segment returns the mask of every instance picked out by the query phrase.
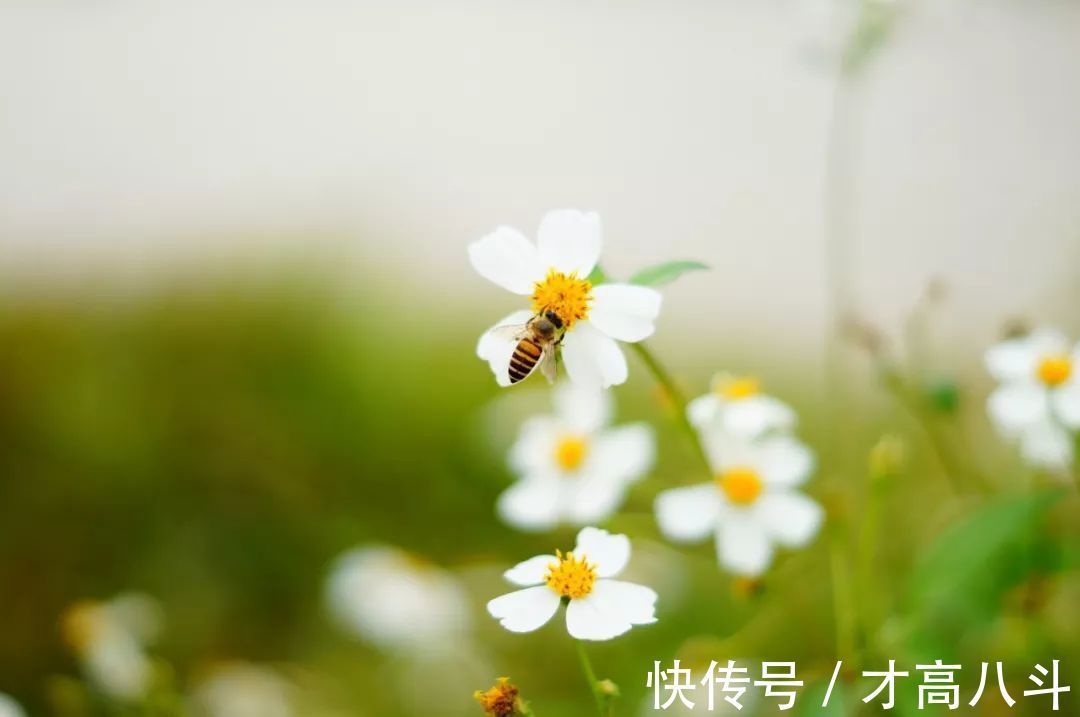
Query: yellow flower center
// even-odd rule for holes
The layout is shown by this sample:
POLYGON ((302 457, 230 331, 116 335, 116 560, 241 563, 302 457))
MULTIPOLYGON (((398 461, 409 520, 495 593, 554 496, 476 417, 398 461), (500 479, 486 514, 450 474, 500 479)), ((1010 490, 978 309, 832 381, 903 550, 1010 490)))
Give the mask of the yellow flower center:
POLYGON ((588 439, 582 436, 568 435, 558 439, 555 450, 555 460, 558 466, 565 471, 576 471, 583 463, 588 451, 588 439))
POLYGON ((730 401, 735 401, 751 397, 760 393, 760 382, 755 377, 749 376, 741 377, 728 377, 719 381, 716 390, 720 397, 730 401))
POLYGON ((560 596, 575 599, 584 597, 592 592, 597 577, 595 566, 589 564, 583 556, 580 560, 570 552, 564 554, 557 550, 558 562, 553 563, 549 566, 545 579, 546 585, 560 596))
POLYGON ((565 329, 571 328, 574 322, 585 319, 588 315, 592 286, 588 279, 578 278, 576 273, 565 274, 551 269, 544 280, 535 283, 531 301, 533 312, 537 314, 546 311, 553 311, 562 321, 565 329))
POLYGON ((1070 378, 1073 368, 1071 359, 1068 355, 1063 354, 1043 357, 1037 368, 1037 373, 1040 380, 1048 386, 1053 387, 1057 386, 1065 382, 1070 378))
POLYGON ((509 678, 500 676, 494 686, 486 691, 476 691, 473 696, 480 704, 485 713, 494 717, 508 717, 516 713, 518 693, 518 688, 509 682, 509 678))
POLYGON ((85 653, 98 638, 104 626, 100 605, 92 601, 81 601, 73 604, 65 610, 61 618, 61 628, 63 639, 74 652, 78 654, 85 653))
POLYGON ((758 498, 762 491, 763 487, 762 481, 756 471, 750 468, 738 467, 727 470, 716 477, 716 481, 729 500, 738 505, 750 505, 758 498))

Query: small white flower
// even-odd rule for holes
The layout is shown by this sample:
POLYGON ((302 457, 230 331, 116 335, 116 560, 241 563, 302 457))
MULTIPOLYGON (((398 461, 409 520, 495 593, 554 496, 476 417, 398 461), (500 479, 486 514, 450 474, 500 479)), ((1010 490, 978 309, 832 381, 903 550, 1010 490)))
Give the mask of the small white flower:
POLYGON ((571 553, 537 556, 518 564, 503 575, 508 581, 525 588, 493 599, 488 604, 488 611, 508 630, 515 632, 531 632, 546 624, 554 615, 563 601, 567 601, 566 622, 568 633, 579 640, 608 640, 625 633, 635 626, 655 623, 654 606, 657 596, 651 588, 612 579, 623 570, 629 561, 631 549, 627 536, 613 534, 587 526, 579 532, 575 549, 571 553))
POLYGON ((571 380, 606 387, 623 383, 627 377, 626 360, 617 342, 638 342, 652 335, 661 304, 661 295, 653 289, 629 284, 611 283, 593 286, 588 279, 599 259, 602 241, 600 220, 597 213, 558 209, 545 215, 538 230, 536 245, 517 230, 504 225, 468 247, 470 261, 478 273, 495 284, 515 294, 529 298, 530 309, 511 313, 482 335, 477 346, 477 355, 488 362, 500 385, 510 385, 510 362, 516 343, 498 328, 526 323, 532 316, 549 311, 554 312, 562 322, 565 334, 560 348, 566 371, 571 380))
POLYGON ((434 645, 452 641, 469 627, 470 619, 467 598, 461 585, 451 573, 421 560, 399 549, 385 546, 368 546, 351 550, 337 559, 327 580, 326 597, 328 609, 341 625, 359 637, 383 649, 429 649, 434 645))
POLYGON ((735 376, 728 374, 719 374, 713 379, 711 392, 696 398, 688 404, 687 413, 690 422, 701 431, 714 426, 734 435, 752 439, 772 430, 790 430, 796 425, 796 414, 787 404, 773 397, 761 393, 759 380, 749 376, 735 376))
POLYGON ((655 510, 660 530, 670 540, 695 543, 714 533, 719 563, 737 575, 756 577, 770 566, 775 545, 794 548, 806 545, 818 531, 823 519, 823 511, 818 504, 794 489, 805 481, 813 470, 814 460, 808 448, 792 436, 776 435, 749 440, 714 429, 701 434, 715 477, 715 481, 666 491, 657 496, 655 510))
POLYGON ((200 717, 289 717, 292 713, 289 697, 290 685, 274 671, 267 668, 241 662, 225 664, 214 668, 210 674, 199 682, 192 697, 194 713, 200 717))
POLYGON ((0 717, 26 717, 26 714, 19 704, 12 698, 6 694, 0 693, 0 717))
POLYGON ((610 516, 623 500, 627 487, 643 476, 654 460, 653 434, 646 424, 635 424, 606 429, 612 413, 612 401, 609 393, 596 387, 562 382, 553 393, 555 414, 532 417, 523 424, 519 436, 510 453, 510 465, 521 478, 500 496, 497 505, 498 514, 507 523, 523 530, 551 529, 561 521, 581 525, 599 522, 610 516))
POLYGON ((157 602, 148 596, 132 593, 120 595, 106 602, 84 601, 70 606, 63 617, 64 636, 78 658, 89 680, 104 693, 116 699, 128 701, 136 700, 143 696, 149 687, 153 674, 152 662, 145 652, 145 646, 156 638, 161 626, 161 610, 157 602))
POLYGON ((988 398, 987 407, 989 415, 999 432, 1005 436, 1019 441, 1021 452, 1027 462, 1037 466, 1060 469, 1067 468, 1073 459, 1072 438, 1069 433, 1080 428, 1080 344, 1071 347, 1064 336, 1057 331, 1042 329, 1022 337, 1009 339, 992 347, 986 352, 985 360, 989 373, 1002 384, 988 398))

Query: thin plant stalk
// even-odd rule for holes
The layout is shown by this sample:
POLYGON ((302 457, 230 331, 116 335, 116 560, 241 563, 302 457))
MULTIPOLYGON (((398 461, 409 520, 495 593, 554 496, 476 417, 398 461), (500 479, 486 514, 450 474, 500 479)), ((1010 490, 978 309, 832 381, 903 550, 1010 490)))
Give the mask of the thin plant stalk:
POLYGON ((593 695, 600 717, 606 717, 605 700, 601 690, 594 670, 585 648, 583 640, 575 640, 578 655, 582 670, 588 684, 593 695))
POLYGON ((638 342, 631 345, 665 393, 672 404, 676 415, 676 420, 681 430, 686 434, 702 462, 707 474, 711 477, 712 470, 710 461, 698 433, 691 424, 687 415, 687 400, 666 369, 644 342, 638 342))

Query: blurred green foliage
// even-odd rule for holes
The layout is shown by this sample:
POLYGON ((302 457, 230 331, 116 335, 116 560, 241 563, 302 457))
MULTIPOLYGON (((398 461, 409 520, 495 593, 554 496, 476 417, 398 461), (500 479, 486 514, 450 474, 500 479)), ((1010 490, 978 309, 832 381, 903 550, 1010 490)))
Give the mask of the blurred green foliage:
MULTIPOLYGON (((557 620, 534 635, 509 635, 482 613, 486 600, 507 590, 499 573, 515 561, 573 543, 574 530, 523 536, 498 523, 492 510, 496 496, 511 480, 501 456, 520 416, 549 406, 543 386, 500 393, 472 349, 486 322, 448 300, 417 313, 395 296, 352 294, 314 280, 281 280, 221 287, 185 288, 125 302, 96 295, 11 299, 0 313, 0 685, 38 714, 54 712, 77 669, 58 637, 58 615, 73 601, 137 588, 161 599, 167 619, 163 640, 154 648, 180 691, 204 664, 234 657, 278 665, 300 686, 302 714, 477 714, 471 692, 508 673, 541 716, 588 714, 591 705, 569 641, 557 620), (459 572, 475 605, 477 661, 468 679, 425 698, 441 667, 384 655, 335 631, 320 604, 327 567, 337 553, 368 540, 399 545, 459 572)), ((632 381, 617 392, 621 420, 648 419, 660 433, 660 464, 607 527, 629 533, 635 541, 635 564, 646 562, 662 585, 658 624, 589 649, 600 676, 620 685, 617 715, 641 715, 652 661, 679 657, 700 672, 711 660, 796 660, 807 687, 800 714, 854 714, 864 690, 857 671, 938 658, 961 660, 966 694, 973 692, 980 661, 1006 660, 1015 695, 1036 661, 1063 659, 1065 679, 1080 687, 1080 586, 1076 491, 1024 472, 997 443, 973 443, 970 463, 991 459, 993 484, 982 491, 955 489, 934 445, 902 406, 857 407, 846 417, 844 454, 820 452, 830 427, 812 381, 795 367, 770 379, 772 392, 793 400, 803 418, 801 432, 819 451, 820 471, 809 490, 829 508, 829 530, 810 549, 782 557, 760 585, 733 580, 717 571, 712 546, 664 547, 650 515, 651 499, 661 487, 698 481, 696 458, 639 363, 631 365, 632 381), (873 488, 868 480, 870 452, 885 432, 912 446, 873 488), (856 653, 837 654, 836 592, 851 589, 856 653), (847 665, 831 712, 810 709, 839 658, 847 665), (835 559, 856 566, 850 587, 834 580, 835 559)), ((677 379, 696 393, 732 357, 670 353, 667 365, 709 367, 677 379)), ((970 406, 951 406, 949 436, 967 431, 970 406)), ((1041 703, 1020 702, 1016 714, 1044 714, 1041 703)), ((859 390, 883 400, 886 390, 869 384, 859 390)))

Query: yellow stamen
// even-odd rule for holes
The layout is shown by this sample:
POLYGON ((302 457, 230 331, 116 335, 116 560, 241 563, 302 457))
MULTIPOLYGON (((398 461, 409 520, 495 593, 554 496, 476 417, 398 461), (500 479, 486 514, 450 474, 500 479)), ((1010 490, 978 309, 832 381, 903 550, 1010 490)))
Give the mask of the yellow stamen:
POLYGON ((1070 378, 1073 369, 1071 358, 1067 355, 1062 354, 1043 357, 1037 368, 1037 373, 1040 380, 1048 386, 1055 387, 1065 382, 1070 378))
POLYGON ((546 311, 553 311, 562 321, 565 329, 569 329, 577 321, 587 318, 592 295, 591 296, 592 285, 587 279, 579 278, 576 273, 564 274, 551 268, 544 280, 535 283, 531 300, 533 312, 537 314, 546 311))
POLYGON ((558 440, 555 450, 555 458, 557 465, 565 471, 575 471, 583 464, 588 451, 588 439, 582 436, 567 435, 558 440))
POLYGON ((473 696, 480 704, 485 713, 494 717, 509 717, 517 713, 518 697, 519 690, 516 686, 510 683, 508 677, 500 677, 494 686, 486 691, 476 691, 473 696))
POLYGON ((583 598, 592 592, 597 577, 595 566, 589 564, 584 556, 579 560, 571 551, 564 555, 561 551, 557 551, 558 562, 553 563, 549 566, 545 579, 546 585, 562 597, 574 599, 583 598))
POLYGON ((762 481, 756 471, 751 468, 743 467, 736 467, 723 472, 716 477, 716 481, 729 500, 738 505, 750 505, 758 498, 762 491, 763 487, 762 481))
POLYGON ((716 392, 723 398, 730 401, 735 401, 751 397, 760 393, 760 383, 757 378, 750 376, 743 376, 741 377, 726 377, 719 380, 716 386, 716 392))

